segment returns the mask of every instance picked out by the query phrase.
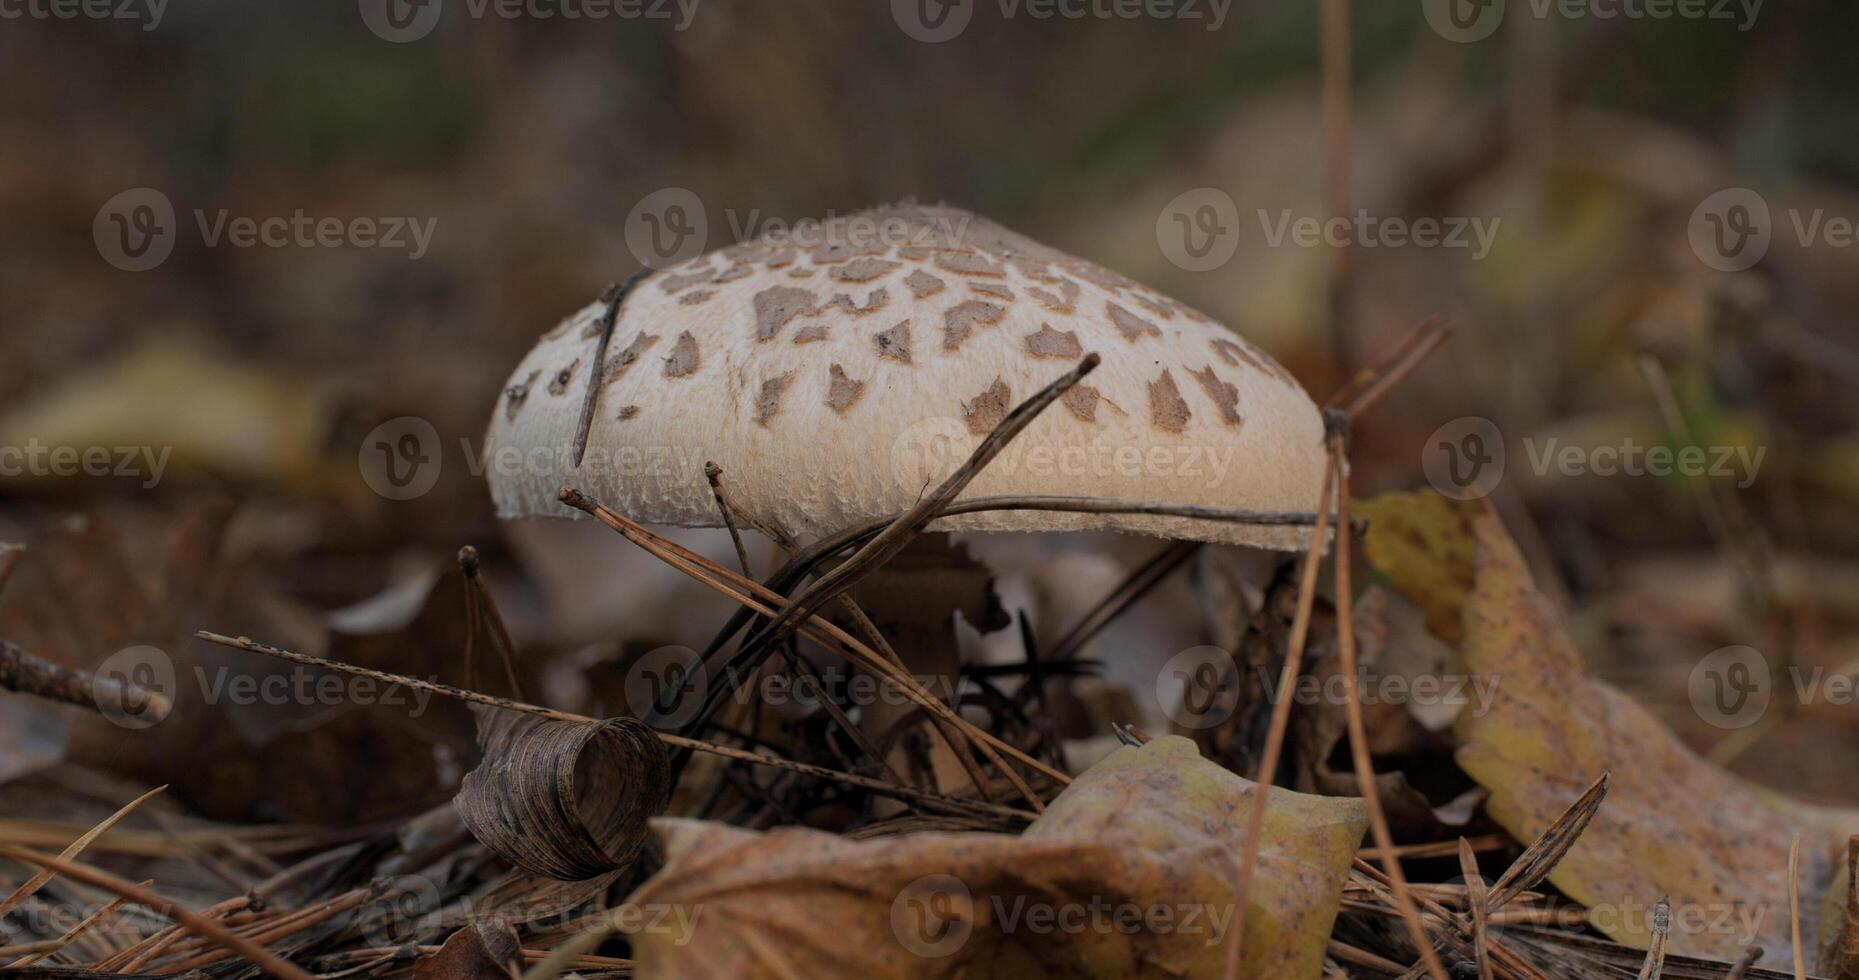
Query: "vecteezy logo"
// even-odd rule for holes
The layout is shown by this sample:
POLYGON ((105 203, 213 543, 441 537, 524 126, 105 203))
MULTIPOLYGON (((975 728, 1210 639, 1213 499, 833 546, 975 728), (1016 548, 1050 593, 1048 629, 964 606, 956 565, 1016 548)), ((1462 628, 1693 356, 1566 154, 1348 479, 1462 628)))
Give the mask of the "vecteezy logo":
POLYGON ((625 227, 625 240, 635 259, 647 267, 657 269, 677 264, 701 254, 707 242, 707 218, 704 204, 693 191, 679 187, 669 187, 655 191, 640 200, 629 213, 625 227))
POLYGON ((100 713, 115 725, 130 729, 148 729, 163 720, 165 713, 148 702, 145 695, 157 695, 172 704, 177 688, 175 664, 165 652, 152 646, 134 646, 116 652, 100 663, 93 672, 92 698, 100 713))
POLYGON ((436 26, 442 13, 442 0, 358 0, 359 14, 372 33, 384 40, 394 43, 406 43, 419 40, 429 35, 436 26))
POLYGON ((1179 194, 1166 205, 1158 216, 1155 229, 1158 246, 1169 261, 1186 271, 1201 272, 1218 268, 1231 259, 1238 246, 1238 213, 1234 200, 1218 188, 1202 187, 1179 194))
POLYGON ((950 40, 962 33, 970 21, 973 11, 973 0, 891 0, 893 20, 912 39, 927 43, 938 43, 950 40))
POLYGON ((1504 474, 1506 462, 1505 448, 1501 433, 1490 420, 1475 415, 1456 419, 1441 426, 1428 437, 1422 453, 1423 470, 1432 486, 1443 495, 1457 500, 1470 500, 1484 497, 1496 489, 1504 474))
POLYGON ((894 936, 910 952, 926 958, 946 957, 960 950, 972 934, 974 926, 974 902, 971 894, 962 880, 950 874, 932 874, 915 879, 898 894, 891 907, 890 922, 894 936))
POLYGON ((1178 652, 1166 662, 1158 676, 1155 688, 1159 706, 1168 718, 1182 728, 1199 730, 1214 727, 1230 719, 1237 709, 1240 694, 1236 662, 1228 651, 1216 646, 1198 646, 1178 652))
POLYGON ((376 899, 361 907, 355 918, 356 927, 371 946, 382 947, 398 945, 410 941, 419 931, 419 919, 439 908, 441 895, 435 882, 424 875, 410 874, 395 877, 386 883, 376 899))
POLYGON ((165 194, 152 188, 142 187, 121 192, 105 202, 93 221, 93 240, 101 256, 115 268, 133 272, 147 271, 161 264, 172 252, 179 231, 173 206, 165 194))
POLYGON ((386 499, 400 501, 416 499, 431 491, 438 481, 443 468, 442 449, 439 434, 433 425, 425 419, 413 416, 405 416, 388 421, 377 427, 366 436, 359 451, 358 460, 364 481, 375 493, 386 499))
POLYGON ((1693 212, 1688 227, 1688 238, 1694 252, 1703 263, 1717 270, 1729 272, 1746 270, 1761 261, 1770 246, 1772 235, 1771 213, 1765 199, 1755 191, 1745 188, 1726 188, 1706 197, 1693 212))
POLYGON ((707 670, 700 655, 689 647, 667 646, 650 651, 634 662, 627 672, 624 687, 626 701, 634 716, 653 728, 667 730, 679 728, 694 719, 702 706, 708 689, 707 670))
POLYGON ((1502 22, 1505 11, 1505 0, 1422 0, 1423 15, 1434 31, 1447 40, 1462 43, 1471 43, 1489 37, 1502 22))
POLYGON ((1765 714, 1770 700, 1772 679, 1766 658, 1754 648, 1739 645, 1720 648, 1699 661, 1690 674, 1687 687, 1688 697, 1695 713, 1708 724, 1725 729, 1739 729, 1755 723, 1765 714))
POLYGON ((932 416, 917 421, 904 428, 892 442, 890 452, 890 469, 895 485, 912 495, 937 486, 965 462, 980 440, 959 420, 945 416, 932 416))

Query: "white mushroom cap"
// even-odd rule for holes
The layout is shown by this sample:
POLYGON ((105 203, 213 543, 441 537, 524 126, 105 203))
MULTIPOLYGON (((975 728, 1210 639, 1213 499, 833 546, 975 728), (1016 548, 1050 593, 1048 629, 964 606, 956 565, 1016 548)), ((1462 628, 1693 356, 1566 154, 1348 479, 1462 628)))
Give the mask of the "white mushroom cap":
MULTIPOLYGON (((1280 511, 1314 511, 1325 465, 1321 413, 1283 367, 1214 320, 1166 296, 957 208, 902 205, 880 208, 725 248, 650 274, 628 293, 612 331, 584 458, 577 468, 573 451, 607 304, 591 303, 546 334, 516 370, 492 418, 485 451, 497 511, 506 518, 578 516, 557 497, 570 484, 639 521, 689 526, 721 524, 703 467, 714 460, 739 504, 801 539, 813 538, 896 514, 944 479, 1012 407, 1064 374, 1088 351, 1101 354, 1102 365, 1032 423, 966 490, 963 496, 1064 495, 1280 511)), ((1307 528, 1245 526, 1166 516, 1007 511, 946 518, 935 529, 992 531, 1113 530, 1286 549, 1302 548, 1307 528)))

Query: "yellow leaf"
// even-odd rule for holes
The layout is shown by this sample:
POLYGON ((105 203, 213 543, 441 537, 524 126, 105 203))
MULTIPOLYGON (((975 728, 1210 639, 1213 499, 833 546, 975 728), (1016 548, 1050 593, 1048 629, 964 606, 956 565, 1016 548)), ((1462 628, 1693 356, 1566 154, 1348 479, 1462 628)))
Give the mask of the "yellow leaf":
POLYGON ((1369 565, 1389 578, 1395 590, 1423 609, 1429 631, 1455 645, 1461 640, 1460 610, 1472 583, 1472 569, 1476 545, 1465 522, 1476 505, 1452 500, 1430 490, 1411 493, 1391 493, 1355 503, 1354 510, 1369 521, 1365 552, 1369 565))
MULTIPOLYGON (((1799 805, 1738 779, 1691 752, 1644 707, 1609 685, 1586 676, 1583 663, 1498 518, 1484 505, 1471 513, 1469 525, 1477 544, 1474 584, 1463 608, 1463 662, 1490 698, 1465 707, 1457 722, 1459 766, 1490 791, 1486 811, 1520 840, 1533 840, 1604 771, 1613 773, 1608 797, 1577 844, 1550 875, 1551 883, 1590 909, 1590 923, 1615 940, 1644 946, 1651 940, 1651 909, 1663 897, 1672 905, 1668 953, 1733 960, 1751 943, 1765 947, 1764 964, 1781 968, 1791 961, 1788 856, 1793 835, 1801 834, 1803 915, 1810 917, 1833 877, 1835 848, 1859 823, 1859 814, 1799 805)), ((1815 936, 1811 920, 1802 931, 1815 936)))

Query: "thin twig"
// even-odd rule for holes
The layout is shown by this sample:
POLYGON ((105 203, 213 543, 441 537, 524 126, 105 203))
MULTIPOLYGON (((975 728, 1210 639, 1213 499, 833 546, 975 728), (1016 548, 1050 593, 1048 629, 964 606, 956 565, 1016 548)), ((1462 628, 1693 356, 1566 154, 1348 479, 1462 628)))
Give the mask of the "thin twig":
POLYGON ((102 677, 43 659, 5 641, 0 641, 0 688, 89 709, 109 715, 129 716, 155 723, 165 719, 172 709, 172 701, 162 693, 145 689, 127 681, 102 677))
MULTIPOLYGON (((901 692, 921 707, 957 726, 964 736, 993 761, 1037 811, 1044 806, 1037 796, 995 751, 1004 752, 1063 785, 1069 778, 963 718, 927 691, 899 665, 889 662, 832 622, 812 614, 798 628, 802 634, 837 651, 851 655, 869 669, 896 682, 901 692)), ((696 553, 662 537, 574 489, 566 488, 561 494, 562 503, 584 511, 698 582, 735 600, 753 612, 773 620, 794 607, 791 600, 696 553)), ((745 669, 757 669, 759 663, 745 669)))
MULTIPOLYGON (((125 805, 73 841, 60 852, 59 858, 63 860, 73 859, 92 843, 148 801, 163 792, 168 787, 164 785, 148 791, 125 805)), ((46 869, 35 874, 5 899, 0 901, 0 917, 4 917, 56 876, 56 870, 46 869)))
MULTIPOLYGON (((1334 566, 1336 618, 1342 675, 1346 697, 1347 729, 1358 787, 1368 811, 1371 834, 1384 855, 1383 864, 1396 905, 1413 936, 1420 957, 1435 980, 1447 980, 1446 972, 1431 944, 1409 893, 1402 864, 1394 854, 1393 836, 1380 801, 1369 750, 1358 685, 1357 650, 1354 637, 1351 569, 1353 534, 1346 530, 1337 535, 1334 566)), ((1347 458, 1348 421, 1341 412, 1332 415, 1327 440, 1330 455, 1331 477, 1337 489, 1337 520, 1347 528, 1350 498, 1347 458)))
POLYGON ((1806 980, 1800 901, 1800 851, 1802 840, 1801 835, 1796 834, 1791 841, 1788 863, 1790 913, 1790 924, 1794 975, 1796 980, 1806 980))
POLYGON ((500 658, 512 696, 519 700, 525 697, 514 668, 515 649, 503 618, 483 577, 480 557, 475 547, 467 545, 459 552, 458 561, 465 580, 467 608, 466 670, 468 686, 472 686, 472 652, 475 638, 481 628, 488 632, 493 646, 500 658))
MULTIPOLYGON (((705 474, 722 517, 733 541, 745 580, 751 579, 753 573, 735 520, 739 518, 771 540, 790 559, 799 548, 789 536, 737 502, 725 487, 721 467, 712 461, 705 464, 705 474)), ((903 779, 870 741, 864 732, 848 718, 836 703, 822 691, 821 705, 888 778, 901 784, 903 779)), ((840 605, 873 648, 901 667, 902 661, 850 595, 840 596, 840 605)), ((944 734, 952 750, 971 767, 975 765, 972 755, 961 752, 953 735, 944 734)), ((970 772, 977 787, 986 796, 989 791, 977 767, 970 772)), ((796 656, 792 659, 797 670, 809 670, 803 657, 796 656)))
POLYGON ((219 923, 195 913, 153 891, 94 868, 9 845, 0 845, 0 856, 57 872, 71 879, 109 891, 171 919, 191 932, 219 943, 243 956, 255 966, 282 980, 314 980, 312 975, 248 939, 237 935, 219 923))
POLYGON ((1333 474, 1326 466, 1319 496, 1317 519, 1310 545, 1303 558, 1298 599, 1288 648, 1279 682, 1273 712, 1251 799, 1229 927, 1224 976, 1228 980, 1237 980, 1240 972, 1247 899, 1261 841, 1266 802, 1284 745, 1293 698, 1289 696, 1299 676, 1315 597, 1318 571, 1332 507, 1333 474))
POLYGON ((720 467, 712 461, 707 461, 704 468, 705 474, 717 505, 717 510, 728 532, 744 576, 753 576, 753 571, 741 535, 737 528, 730 504, 726 499, 722 488, 720 467))
MULTIPOLYGON (((4 969, 15 969, 29 965, 68 946, 85 933, 107 919, 129 900, 119 896, 100 907, 64 933, 61 937, 51 942, 48 948, 22 957, 6 965, 4 969)), ((141 887, 149 887, 153 882, 153 878, 140 882, 141 887)))
POLYGON ((13 573, 22 559, 26 550, 23 545, 7 543, 0 543, 0 592, 3 592, 13 573))
POLYGON ((1140 566, 1106 595, 1060 639, 1051 652, 1042 658, 1048 661, 1061 662, 1070 659, 1106 626, 1158 585, 1202 548, 1201 543, 1192 541, 1171 542, 1155 555, 1140 566))
POLYGON ((1749 971, 1762 956, 1764 952, 1763 946, 1751 945, 1745 949, 1732 966, 1723 980, 1744 980, 1749 971))
POLYGON ((1097 353, 1087 353, 1076 367, 1013 409, 981 442, 961 466, 914 506, 908 509, 843 563, 821 576, 791 601, 767 627, 764 634, 768 643, 781 641, 833 597, 850 589, 858 580, 902 551, 927 525, 937 518, 990 462, 1043 411, 1095 369, 1102 361, 1097 353))
MULTIPOLYGON (((1349 0, 1322 0, 1320 7, 1320 51, 1323 146, 1323 185, 1325 209, 1333 219, 1340 219, 1349 212, 1350 188, 1350 147, 1352 52, 1349 0)), ((1346 240, 1330 251, 1329 322, 1331 353, 1340 371, 1347 369, 1354 304, 1354 259, 1351 243, 1346 240)))
POLYGON ((1403 380, 1450 337, 1451 331, 1442 327, 1439 317, 1433 316, 1426 319, 1410 333, 1398 348, 1400 352, 1392 363, 1381 369, 1371 369, 1366 384, 1345 403, 1338 403, 1348 418, 1354 420, 1379 401, 1396 385, 1403 380))
POLYGON ((603 377, 607 353, 621 307, 630 291, 651 271, 648 267, 635 272, 620 284, 608 287, 601 299, 608 304, 600 322, 600 334, 595 349, 588 387, 584 399, 582 412, 578 421, 573 448, 573 465, 578 470, 585 456, 587 444, 603 383, 603 377))
MULTIPOLYGON (((784 770, 835 780, 881 794, 958 812, 1030 820, 1036 814, 1001 806, 928 793, 904 786, 785 759, 750 752, 669 733, 656 732, 657 737, 666 744, 784 770)), ((304 665, 366 677, 382 682, 430 692, 457 700, 536 715, 553 720, 596 724, 595 718, 457 688, 451 686, 272 647, 244 637, 234 638, 203 631, 194 634, 201 640, 304 665)))
POLYGON ((1666 942, 1670 926, 1670 905, 1667 897, 1661 897, 1652 910, 1652 936, 1644 962, 1638 975, 1638 980, 1660 980, 1664 968, 1666 942))
POLYGON ((1467 887, 1467 903, 1471 910, 1473 918, 1475 959, 1478 969, 1479 980, 1493 980, 1490 956, 1486 902, 1486 884, 1479 868, 1476 855, 1469 841, 1462 837, 1458 841, 1458 854, 1461 871, 1467 887))

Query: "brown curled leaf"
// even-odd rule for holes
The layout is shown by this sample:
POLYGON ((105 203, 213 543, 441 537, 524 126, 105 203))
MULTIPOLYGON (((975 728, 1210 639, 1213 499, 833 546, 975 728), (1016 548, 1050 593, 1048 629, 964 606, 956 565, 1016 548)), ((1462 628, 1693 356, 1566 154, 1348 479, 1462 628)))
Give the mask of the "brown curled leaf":
POLYGON ((553 720, 480 706, 474 709, 484 759, 466 778, 454 801, 466 826, 478 841, 518 867, 551 878, 573 882, 592 878, 631 865, 646 837, 648 820, 663 811, 669 798, 669 763, 663 745, 652 731, 633 719, 615 719, 596 724, 553 720))
POLYGON ((515 930, 504 920, 494 917, 482 917, 467 923, 452 934, 435 954, 418 962, 414 969, 413 980, 508 980, 522 971, 521 948, 515 930))

